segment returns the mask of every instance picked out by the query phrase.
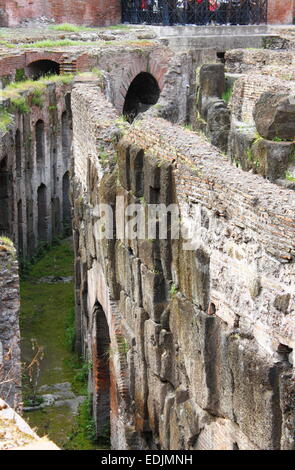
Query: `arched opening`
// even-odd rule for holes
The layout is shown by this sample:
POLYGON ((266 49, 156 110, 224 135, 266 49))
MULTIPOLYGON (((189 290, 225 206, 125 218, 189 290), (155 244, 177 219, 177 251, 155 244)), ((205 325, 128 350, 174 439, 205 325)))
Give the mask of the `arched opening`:
POLYGON ((67 165, 70 156, 71 138, 71 131, 69 115, 67 111, 64 111, 62 115, 62 149, 63 157, 65 165, 67 165))
POLYGON ((11 175, 8 169, 7 155, 0 162, 0 215, 1 213, 0 222, 0 234, 9 235, 10 229, 10 205, 11 201, 10 194, 10 187, 9 183, 11 178, 11 175))
POLYGON ((45 185, 41 184, 38 189, 37 193, 38 215, 38 238, 39 242, 47 242, 48 238, 48 227, 47 204, 47 189, 45 185))
POLYGON ((15 136, 15 151, 16 169, 16 173, 17 177, 21 177, 21 167, 22 163, 21 160, 22 156, 21 147, 21 134, 19 129, 17 129, 15 136))
POLYGON ((63 222, 64 232, 67 236, 71 234, 71 204, 69 195, 70 189, 70 185, 69 172, 66 172, 63 177, 62 185, 63 197, 63 222))
POLYGON ((61 234, 60 233, 60 222, 61 224, 60 217, 60 199, 57 197, 53 197, 51 200, 51 209, 52 213, 51 217, 52 221, 52 237, 56 237, 61 234))
POLYGON ((37 60, 39 61, 32 62, 28 67, 28 74, 30 78, 34 80, 38 80, 40 77, 50 75, 59 75, 60 73, 60 68, 59 63, 56 62, 51 60, 37 60))
POLYGON ((93 365, 93 375, 94 385, 93 406, 94 416, 96 424, 97 436, 106 438, 109 434, 110 426, 110 371, 109 367, 110 345, 110 339, 108 323, 104 312, 100 304, 96 303, 94 310, 95 332, 94 330, 95 338, 93 365))
POLYGON ((23 213, 22 200, 19 200, 17 206, 17 215, 18 235, 18 251, 20 256, 22 256, 23 252, 23 213))
POLYGON ((144 112, 149 109, 152 105, 156 104, 159 98, 160 94, 160 89, 158 84, 155 78, 151 74, 144 72, 139 73, 132 82, 128 90, 125 100, 123 111, 124 116, 126 117, 129 122, 132 122, 139 113, 144 112))
POLYGON ((27 199, 26 202, 26 229, 27 235, 26 239, 27 253, 30 258, 33 255, 35 247, 35 242, 34 221, 34 207, 33 200, 31 199, 27 199))
POLYGON ((40 120, 36 123, 35 129, 36 143, 36 157, 37 165, 41 165, 44 164, 45 160, 45 140, 44 125, 44 121, 40 120))

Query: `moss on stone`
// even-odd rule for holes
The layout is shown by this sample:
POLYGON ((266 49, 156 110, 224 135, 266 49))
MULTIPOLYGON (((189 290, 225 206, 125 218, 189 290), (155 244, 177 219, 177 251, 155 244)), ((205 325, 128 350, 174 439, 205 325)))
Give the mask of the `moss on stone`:
POLYGON ((0 132, 5 133, 9 130, 9 126, 11 125, 13 121, 13 117, 5 108, 1 107, 0 108, 0 132))

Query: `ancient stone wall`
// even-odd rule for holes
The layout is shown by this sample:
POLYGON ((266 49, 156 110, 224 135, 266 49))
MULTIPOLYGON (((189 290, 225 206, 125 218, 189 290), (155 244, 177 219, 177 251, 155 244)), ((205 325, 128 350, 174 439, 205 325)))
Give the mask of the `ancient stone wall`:
POLYGON ((294 0, 268 0, 268 24, 293 24, 294 0))
MULTIPOLYGON (((279 188, 259 177, 232 167, 229 161, 201 137, 156 117, 156 108, 130 126, 120 120, 110 105, 92 84, 76 85, 72 95, 74 131, 74 158, 73 191, 77 295, 77 322, 81 348, 94 364, 92 384, 94 407, 105 410, 110 401, 112 443, 114 448, 208 449, 294 449, 294 324, 294 288, 294 193, 279 188), (149 234, 134 239, 119 218, 131 204, 138 204, 137 211, 146 215, 150 204, 173 204, 179 208, 183 231, 179 239, 162 239, 149 234), (98 347, 101 331, 106 339, 106 326, 101 316, 107 321, 109 338, 109 380, 98 384, 99 370, 106 370, 108 364, 102 361, 103 351, 98 347), (110 209, 112 225, 106 237, 99 222, 110 209), (81 122, 85 122, 85 129, 80 130, 81 122)), ((168 216, 168 234, 174 228, 168 216)), ((142 218, 136 223, 145 228, 142 218)))
POLYGON ((25 20, 33 20, 37 18, 44 17, 55 20, 58 23, 68 22, 90 26, 100 26, 116 24, 121 22, 121 6, 119 0, 84 0, 80 1, 66 0, 62 1, 58 0, 39 0, 32 2, 28 0, 0 0, 0 26, 16 26, 25 20))
POLYGON ((31 257, 40 244, 49 242, 55 237, 59 236, 69 227, 65 227, 64 221, 69 219, 67 200, 68 196, 64 189, 69 179, 69 169, 70 165, 72 132, 71 128, 70 89, 69 85, 60 85, 53 83, 48 83, 42 93, 42 97, 34 104, 32 90, 26 92, 29 109, 23 111, 13 106, 8 99, 5 104, 8 110, 13 113, 13 121, 8 130, 1 136, 0 157, 0 177, 1 185, 0 204, 1 210, 0 233, 12 237, 18 248, 20 257, 31 257))
POLYGON ((10 406, 16 409, 21 409, 21 368, 20 345, 19 316, 20 301, 19 296, 19 282, 18 263, 16 259, 16 251, 11 241, 0 236, 0 338, 0 398, 4 399, 10 406))

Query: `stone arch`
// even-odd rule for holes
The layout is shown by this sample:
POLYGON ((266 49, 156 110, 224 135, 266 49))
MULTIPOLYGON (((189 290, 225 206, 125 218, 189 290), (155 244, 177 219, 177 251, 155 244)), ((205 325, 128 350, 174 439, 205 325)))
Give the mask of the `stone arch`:
POLYGON ((64 231, 66 234, 71 232, 71 205, 69 193, 70 193, 70 182, 69 171, 68 171, 64 174, 62 182, 63 202, 63 223, 64 231))
POLYGON ((94 336, 95 334, 93 349, 93 380, 94 384, 93 391, 93 413, 96 425, 97 437, 104 436, 105 438, 110 428, 110 368, 109 364, 110 356, 110 342, 111 344, 108 322, 104 311, 101 305, 97 302, 95 303, 93 316, 94 320, 94 336))
POLYGON ((45 185, 41 184, 38 189, 37 192, 38 217, 38 238, 39 242, 47 242, 48 240, 48 224, 47 201, 47 189, 45 185))
POLYGON ((43 76, 52 75, 59 75, 60 73, 60 66, 58 62, 48 59, 40 59, 42 60, 37 60, 30 63, 27 67, 27 73, 30 79, 36 80, 43 76))
POLYGON ((37 165, 40 166, 44 164, 45 162, 45 128, 44 121, 42 120, 38 120, 35 126, 36 149, 36 157, 37 165))
POLYGON ((21 133, 19 129, 17 129, 15 135, 15 157, 16 175, 17 177, 21 177, 22 163, 22 154, 21 137, 21 133))
POLYGON ((156 104, 160 96, 160 89, 157 80, 150 73, 146 72, 140 72, 133 80, 130 85, 127 92, 124 103, 123 112, 124 116, 131 122, 140 112, 144 112, 153 105, 156 104))
POLYGON ((168 69, 168 63, 170 58, 166 56, 161 56, 162 52, 155 52, 154 55, 152 54, 147 58, 145 59, 141 57, 135 57, 132 63, 128 69, 122 71, 120 85, 118 88, 118 92, 115 91, 114 100, 114 105, 117 110, 122 114, 126 96, 129 88, 134 79, 141 73, 148 73, 152 75, 157 82, 159 87, 160 91, 162 91, 164 86, 164 77, 168 69))

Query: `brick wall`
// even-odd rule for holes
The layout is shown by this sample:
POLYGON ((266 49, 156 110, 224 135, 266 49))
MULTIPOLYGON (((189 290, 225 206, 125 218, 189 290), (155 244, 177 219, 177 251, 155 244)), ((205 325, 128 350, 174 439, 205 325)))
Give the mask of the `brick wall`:
POLYGON ((110 25, 120 23, 121 19, 121 8, 119 0, 37 0, 33 2, 32 0, 0 0, 0 7, 4 12, 0 17, 0 25, 16 26, 24 19, 29 18, 33 19, 41 16, 45 16, 49 18, 53 18, 57 23, 69 22, 77 24, 84 24, 90 26, 97 26, 110 25))
POLYGON ((268 23, 273 24, 292 24, 293 22, 294 0, 268 0, 268 23))

